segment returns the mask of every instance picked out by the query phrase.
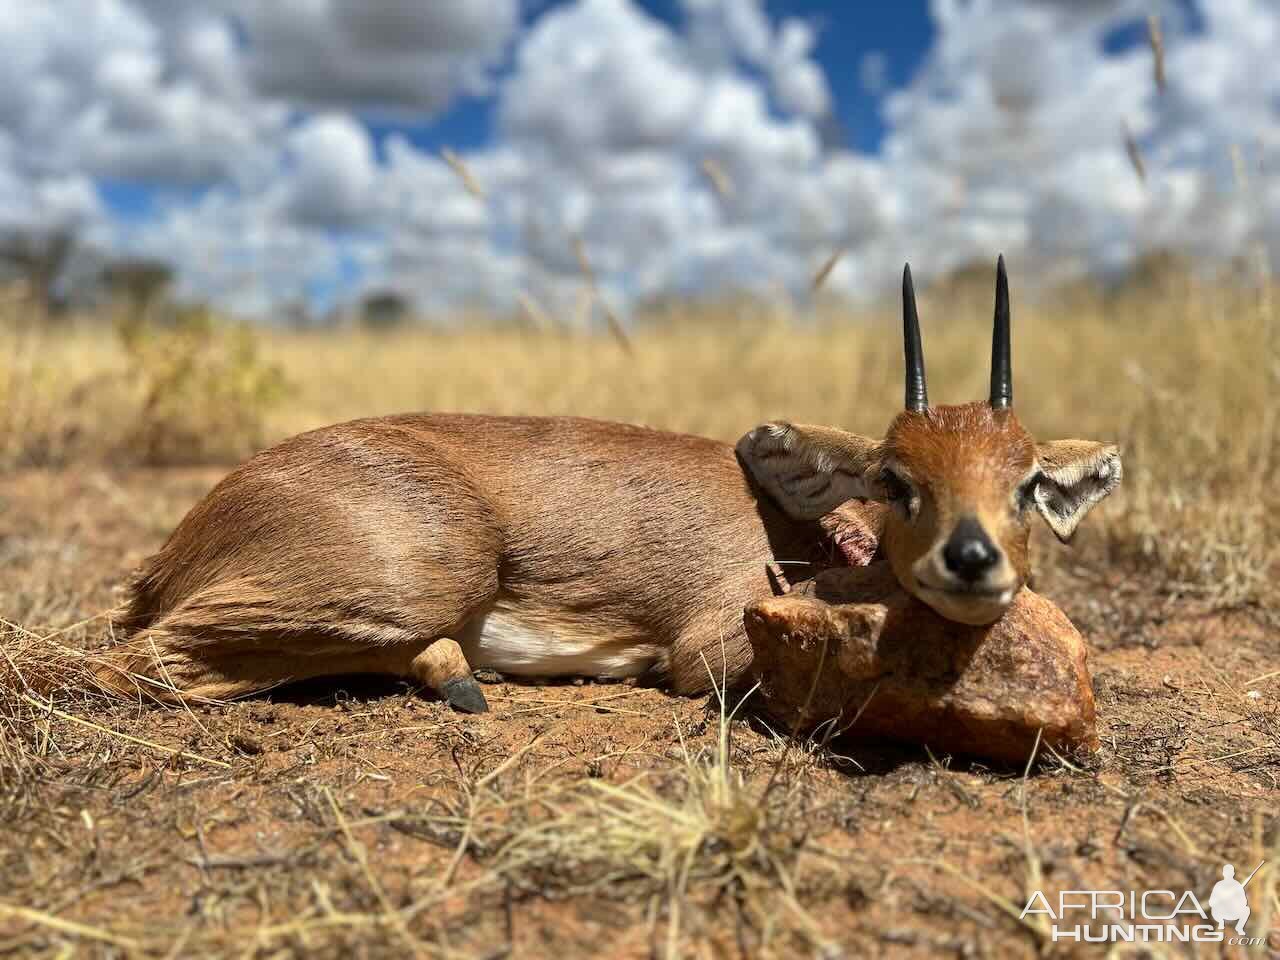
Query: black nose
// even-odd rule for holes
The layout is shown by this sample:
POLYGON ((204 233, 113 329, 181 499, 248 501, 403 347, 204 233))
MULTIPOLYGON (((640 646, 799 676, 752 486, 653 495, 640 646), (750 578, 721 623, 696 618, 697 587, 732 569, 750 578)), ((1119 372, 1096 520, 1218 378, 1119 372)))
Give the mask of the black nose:
POLYGON ((998 562, 998 551, 976 518, 966 517, 957 524, 943 551, 943 558, 948 570, 960 579, 971 582, 980 579, 998 562))

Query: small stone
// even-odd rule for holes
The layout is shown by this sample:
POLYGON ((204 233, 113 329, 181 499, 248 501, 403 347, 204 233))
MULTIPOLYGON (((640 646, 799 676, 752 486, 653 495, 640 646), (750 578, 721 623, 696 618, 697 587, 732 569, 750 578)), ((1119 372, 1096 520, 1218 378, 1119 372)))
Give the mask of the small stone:
POLYGON ((229 742, 236 750, 245 755, 258 755, 264 752, 263 744, 259 739, 247 733, 241 731, 231 732, 228 738, 229 742))
POLYGON ((973 627, 947 620, 902 590, 884 564, 861 568, 837 568, 820 573, 811 596, 772 597, 749 606, 744 620, 754 651, 753 673, 761 685, 762 709, 796 733, 804 733, 833 718, 846 735, 883 737, 926 744, 933 750, 993 759, 1014 764, 1025 763, 1041 730, 1042 741, 1058 749, 1096 749, 1095 708, 1084 640, 1056 604, 1024 588, 1001 619, 989 626, 973 627))

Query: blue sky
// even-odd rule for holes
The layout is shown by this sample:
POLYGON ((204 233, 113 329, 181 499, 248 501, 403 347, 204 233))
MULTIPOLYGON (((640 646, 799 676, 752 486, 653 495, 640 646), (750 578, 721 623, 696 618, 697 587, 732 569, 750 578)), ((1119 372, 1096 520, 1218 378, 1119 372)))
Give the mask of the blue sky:
POLYGON ((1280 163, 1280 4, 1268 0, 947 0, 890 4, 785 0, 50 0, 0 6, 0 228, 71 227, 97 255, 160 258, 174 267, 179 295, 266 317, 286 302, 324 311, 390 288, 411 297, 424 312, 529 309, 580 316, 584 279, 576 251, 587 253, 602 296, 619 311, 661 295, 785 294, 803 303, 815 268, 839 251, 827 292, 859 300, 887 291, 907 258, 921 283, 1004 250, 1027 288, 1087 273, 1113 277, 1153 250, 1174 250, 1208 265, 1262 250, 1280 267, 1280 183, 1235 175, 1280 163), (1146 23, 1154 11, 1164 35, 1167 87, 1156 89, 1146 23), (1138 145, 1140 174, 1125 142, 1138 145))
MULTIPOLYGON (((823 66, 833 94, 835 121, 829 135, 861 151, 877 152, 886 129, 881 110, 881 97, 867 86, 862 67, 868 56, 881 59, 883 89, 906 84, 925 56, 934 38, 926 0, 908 0, 898 3, 852 3, 839 0, 777 0, 767 6, 774 16, 800 18, 814 24, 818 35, 815 57, 823 66)), ((388 137, 397 133, 422 150, 472 150, 490 146, 495 138, 495 103, 491 96, 463 96, 439 115, 390 119, 371 115, 363 119, 379 149, 388 137)), ((140 220, 154 211, 157 187, 144 181, 104 180, 98 185, 104 201, 122 218, 140 220)), ((685 18, 677 0, 638 0, 637 7, 676 28, 685 18)), ((545 0, 526 5, 521 17, 527 26, 548 10, 571 0, 545 0)), ((1135 29, 1127 44, 1144 40, 1140 30, 1135 29)), ((179 193, 193 199, 199 191, 189 190, 179 193)))
MULTIPOLYGON (((908 0, 892 3, 863 3, 844 0, 778 0, 767 5, 774 16, 803 18, 817 26, 816 58, 823 65, 833 93, 839 127, 848 144, 862 151, 877 151, 885 131, 879 97, 866 90, 861 69, 866 55, 883 56, 885 87, 905 85, 922 61, 933 41, 933 28, 925 0, 908 0)), ((413 143, 426 148, 474 149, 490 144, 493 132, 493 102, 485 98, 464 98, 439 117, 409 125, 375 121, 370 127, 380 138, 397 129, 405 132, 413 143)), ((653 16, 676 27, 684 18, 677 0, 640 0, 637 5, 653 16)), ((555 0, 525 10, 526 23, 547 9, 569 1, 555 0)), ((1136 40, 1143 39, 1139 29, 1136 40)))

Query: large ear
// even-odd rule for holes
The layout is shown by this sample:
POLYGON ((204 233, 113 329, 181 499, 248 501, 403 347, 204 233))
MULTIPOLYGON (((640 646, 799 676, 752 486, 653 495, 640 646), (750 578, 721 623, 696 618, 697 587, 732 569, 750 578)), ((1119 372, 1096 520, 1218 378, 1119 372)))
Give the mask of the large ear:
POLYGON ((1111 493, 1121 483, 1122 467, 1118 446, 1110 443, 1075 440, 1064 440, 1037 444, 1037 462, 1041 477, 1035 486, 1034 497, 1038 510, 1058 538, 1064 543, 1069 541, 1080 522, 1093 506, 1111 493))
POLYGON ((736 447, 740 459, 758 483, 789 516, 804 520, 816 519, 849 500, 878 498, 882 495, 872 469, 878 465, 879 442, 832 428, 775 422, 759 426, 742 437, 736 447))

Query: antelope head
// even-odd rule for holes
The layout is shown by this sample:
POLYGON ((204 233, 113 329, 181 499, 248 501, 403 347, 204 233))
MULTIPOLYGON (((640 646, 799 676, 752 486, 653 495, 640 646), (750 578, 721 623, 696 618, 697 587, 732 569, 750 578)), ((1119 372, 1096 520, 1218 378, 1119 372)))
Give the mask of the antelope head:
POLYGON ((1032 512, 1038 513, 1060 540, 1067 543, 1087 512, 1120 484, 1122 470, 1118 448, 1113 443, 1073 440, 1037 443, 1013 412, 1009 296, 1003 256, 997 266, 990 395, 987 401, 953 406, 929 405, 918 319, 909 265, 903 272, 903 300, 906 401, 882 440, 867 438, 831 428, 775 422, 759 426, 742 438, 736 449, 756 481, 788 515, 801 520, 815 520, 851 498, 888 503, 880 547, 901 586, 947 619, 975 625, 991 623, 1001 616, 1030 575, 1028 545, 1032 512))

